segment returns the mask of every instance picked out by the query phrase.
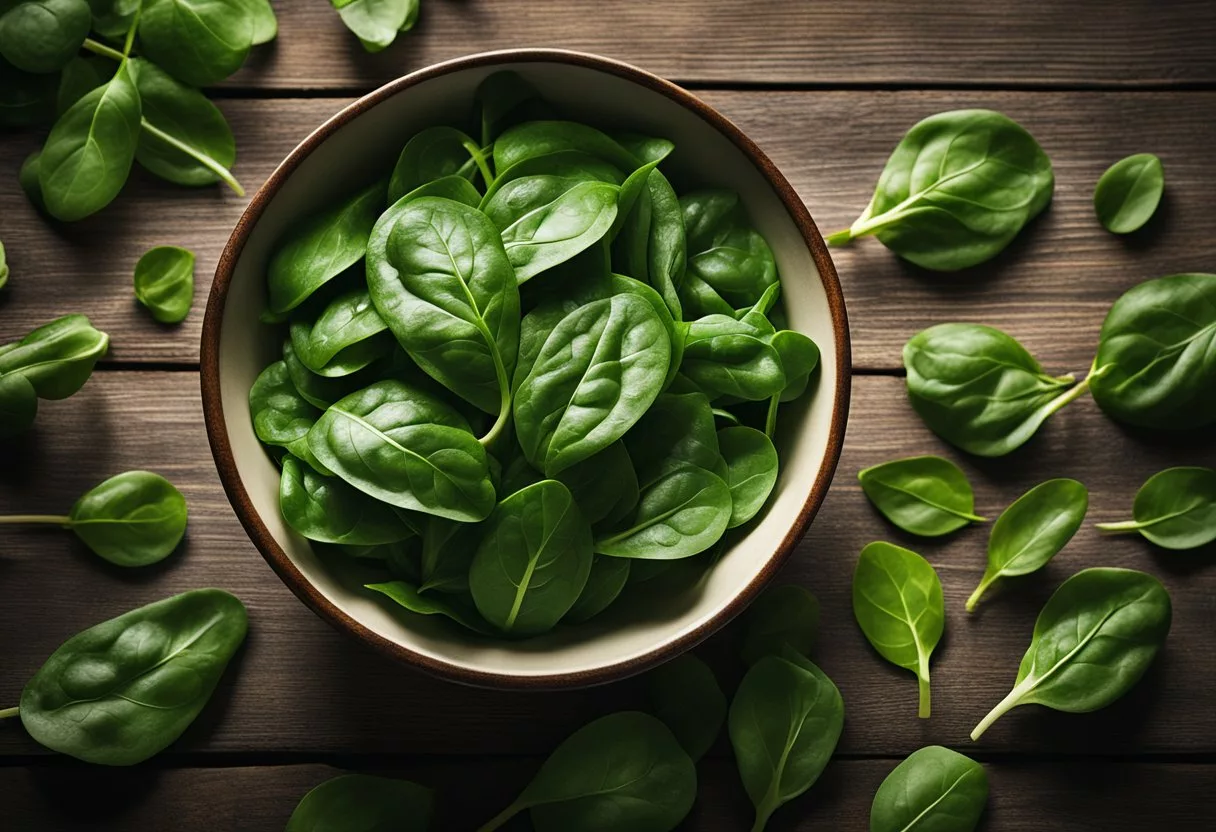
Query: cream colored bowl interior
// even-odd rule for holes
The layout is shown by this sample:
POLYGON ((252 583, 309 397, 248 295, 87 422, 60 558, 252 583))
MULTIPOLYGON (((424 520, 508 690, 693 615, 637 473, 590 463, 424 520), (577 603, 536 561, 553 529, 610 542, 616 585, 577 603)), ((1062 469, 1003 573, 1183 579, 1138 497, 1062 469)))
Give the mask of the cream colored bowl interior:
POLYGON ((800 231, 763 175, 734 144, 700 116, 658 92, 608 72, 556 61, 461 69, 402 90, 336 130, 303 161, 266 206, 236 263, 224 310, 218 356, 223 411, 238 473, 262 521, 302 574, 336 607, 385 639, 455 668, 516 677, 534 677, 585 672, 645 658, 715 618, 769 563, 802 510, 827 454, 837 376, 837 355, 825 290, 800 231), (361 581, 375 579, 356 565, 321 557, 283 522, 278 507, 279 472, 255 437, 247 404, 248 390, 259 372, 279 356, 279 342, 257 318, 265 303, 264 271, 276 239, 293 223, 376 176, 387 174, 405 141, 424 126, 466 123, 475 87, 484 76, 503 67, 519 72, 571 117, 603 127, 621 128, 670 138, 678 149, 664 165, 680 191, 692 185, 728 187, 740 193, 752 218, 775 252, 791 327, 814 337, 823 355, 814 395, 784 407, 778 436, 782 470, 774 496, 759 522, 699 581, 685 581, 677 587, 642 584, 629 605, 619 604, 592 622, 521 642, 483 640, 437 618, 402 613, 381 597, 361 588, 361 581))

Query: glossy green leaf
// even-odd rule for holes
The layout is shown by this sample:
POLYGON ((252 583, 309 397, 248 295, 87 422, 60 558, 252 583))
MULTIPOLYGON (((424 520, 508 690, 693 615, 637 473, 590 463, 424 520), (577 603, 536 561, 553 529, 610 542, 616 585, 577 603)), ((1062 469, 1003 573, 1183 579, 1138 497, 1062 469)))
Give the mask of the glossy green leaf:
POLYGON ((501 172, 526 159, 567 150, 576 150, 590 154, 614 165, 624 171, 632 171, 642 163, 612 138, 592 127, 569 121, 530 121, 515 126, 507 130, 494 142, 493 157, 495 170, 501 172))
POLYGON ((104 37, 120 43, 130 28, 136 13, 141 8, 141 0, 88 0, 93 15, 93 29, 104 37))
MULTIPOLYGON (((423 130, 411 138, 404 147, 393 170, 388 187, 388 200, 390 204, 421 187, 444 177, 459 175, 466 179, 470 179, 477 169, 468 163, 482 151, 465 133, 450 127, 438 126, 423 130)), ((396 0, 392 5, 400 5, 411 0, 396 0)), ((360 3, 353 3, 345 8, 368 3, 364 0, 360 3)))
POLYGON ((59 647, 25 687, 20 700, 20 717, 29 735, 46 747, 91 763, 106 765, 133 765, 154 756, 178 738, 207 703, 226 666, 246 636, 247 618, 244 606, 233 596, 219 589, 198 589, 147 605, 82 631, 59 647))
POLYGON ((434 796, 432 791, 409 781, 361 774, 346 774, 329 779, 309 791, 299 802, 288 821, 285 832, 399 832, 426 832, 430 828, 434 812, 434 796))
POLYGON ((331 300, 311 322, 302 316, 291 323, 290 334, 294 353, 310 371, 326 377, 342 377, 358 371, 387 354, 395 347, 391 337, 379 335, 387 332, 387 325, 377 312, 366 288, 360 287, 342 293, 331 300))
POLYGON ((123 567, 145 566, 161 561, 175 550, 185 533, 187 522, 187 507, 184 497, 168 480, 154 473, 136 470, 122 473, 108 479, 82 495, 72 508, 66 524, 91 550, 107 561, 123 567))
POLYGON ((282 360, 268 366, 256 379, 249 393, 249 404, 255 432, 258 438, 266 444, 284 448, 309 462, 312 455, 307 445, 307 433, 323 412, 306 400, 293 385, 286 365, 282 360))
POLYGON ((1175 275, 1147 281, 1134 287, 1116 301, 1103 323, 1092 381, 1093 397, 1108 415, 1127 424, 1163 430, 1179 430, 1216 424, 1216 274, 1195 273, 1175 275))
POLYGON ((755 517, 768 500, 776 483, 778 472, 778 456, 771 439, 761 431, 745 426, 725 428, 718 432, 718 442, 721 454, 727 465, 726 482, 731 492, 732 508, 728 529, 740 526, 755 517))
POLYGON ((246 15, 250 18, 252 26, 252 45, 259 45, 267 43, 275 39, 278 31, 277 19, 269 0, 243 0, 246 15))
POLYGON ((624 515, 636 505, 639 495, 637 476, 623 442, 617 441, 590 457, 563 470, 554 478, 567 486, 588 523, 593 525, 603 520, 624 515))
POLYGON ((60 73, 58 91, 56 98, 56 112, 61 115, 89 92, 105 84, 114 74, 114 63, 108 59, 93 55, 85 56, 77 55, 68 62, 60 73))
POLYGON ((757 329, 747 322, 736 320, 733 316, 714 314, 692 321, 688 327, 680 371, 701 390, 713 399, 725 396, 744 401, 762 401, 779 394, 785 389, 787 382, 781 357, 772 343, 773 333, 757 329))
POLYGON ((540 273, 571 258, 602 239, 611 228, 617 215, 617 201, 620 191, 615 185, 599 182, 583 182, 575 185, 549 202, 531 207, 501 229, 504 248, 515 272, 517 282, 521 284, 540 273))
POLYGON ((596 554, 593 559, 587 581, 577 600, 564 616, 563 621, 567 623, 581 623, 590 619, 604 611, 619 598, 629 579, 632 561, 629 559, 612 557, 596 554))
POLYGON ((687 266, 684 280, 680 285, 680 296, 685 315, 690 319, 713 314, 731 315, 735 309, 755 304, 767 289, 778 281, 774 256, 763 237, 752 227, 738 195, 731 191, 713 190, 686 194, 679 199, 687 241, 687 266))
POLYGON ((1117 234, 1126 234, 1136 231, 1149 221, 1157 209, 1164 190, 1164 174, 1162 161, 1150 152, 1129 156, 1117 162, 1105 171, 1097 183, 1094 194, 1094 208, 1099 221, 1107 230, 1117 234))
POLYGON ((91 10, 86 0, 6 0, 0 7, 0 56, 22 71, 33 73, 51 73, 62 69, 78 52, 91 27, 91 10))
POLYGON ((0 374, 0 438, 6 438, 22 434, 31 427, 36 417, 38 404, 36 391, 30 382, 20 373, 0 374))
POLYGON ((755 832, 763 830, 771 816, 779 807, 807 791, 817 781, 835 749, 843 727, 844 707, 839 691, 829 678, 810 662, 795 663, 784 658, 769 656, 761 659, 750 669, 739 686, 729 710, 729 732, 743 784, 756 810, 755 832))
POLYGON ((715 742, 722 729, 727 713, 727 701, 711 669, 702 660, 691 654, 685 654, 658 667, 647 674, 649 702, 654 713, 670 730, 693 761, 699 761, 715 742))
POLYGON ((424 538, 421 553, 418 592, 425 593, 469 594, 469 572, 474 557, 483 537, 483 528, 478 524, 463 523, 432 516, 427 521, 423 529, 424 538))
POLYGON ((301 397, 315 407, 324 410, 341 398, 366 387, 376 379, 388 374, 387 370, 393 366, 388 362, 377 362, 356 373, 335 377, 327 377, 314 373, 306 367, 296 354, 290 338, 284 341, 283 352, 283 360, 289 379, 301 397))
POLYGON ((977 109, 941 112, 919 122, 899 142, 883 171, 869 205, 849 229, 827 237, 829 244, 837 245, 872 233, 890 250, 920 267, 940 271, 956 271, 982 263, 1000 253, 1029 221, 1042 212, 1051 199, 1055 182, 1051 162, 1033 137, 1020 125, 999 112, 977 109))
POLYGON ((67 398, 79 390, 89 379, 96 363, 106 353, 109 343, 109 336, 93 327, 84 315, 73 314, 62 317, 35 329, 19 340, 0 347, 0 375, 17 374, 25 377, 34 388, 39 398, 56 400, 67 398))
POLYGON ((874 542, 863 548, 853 579, 853 611, 862 631, 878 653, 893 664, 913 672, 918 677, 919 697, 918 717, 930 717, 930 689, 929 660, 942 635, 944 627, 944 604, 941 583, 932 566, 917 553, 885 542, 874 542))
POLYGON ((482 146, 490 146, 499 135, 507 129, 525 121, 552 118, 552 109, 531 83, 514 71, 500 71, 487 76, 478 86, 474 97, 480 116, 482 146))
POLYGON ((143 0, 139 18, 139 42, 143 55, 179 80, 194 87, 203 87, 218 83, 234 73, 244 62, 253 43, 255 15, 251 13, 244 0, 143 0))
POLYGON ((1166 549, 1181 550, 1197 548, 1216 540, 1216 470, 1204 467, 1176 467, 1161 471, 1149 478, 1139 490, 1134 500, 1132 520, 1097 524, 1097 528, 1105 533, 1138 533, 1153 543, 1166 549))
POLYGON ((369 497, 335 477, 320 476, 299 460, 289 455, 283 460, 280 484, 280 510, 288 525, 308 539, 329 543, 355 545, 376 545, 398 542, 411 536, 414 532, 389 505, 369 497))
POLYGON ((1080 571, 1063 583, 1046 604, 1037 618, 1031 643, 1022 661, 1012 690, 978 725, 970 737, 976 741, 1001 716, 1019 705, 1038 704, 1068 713, 1085 713, 1103 708, 1125 695, 1145 673, 1169 632, 1172 614, 1170 596, 1157 578, 1132 569, 1093 568, 1080 571))
POLYGON ((952 461, 936 456, 918 456, 886 462, 860 471, 858 477, 863 491, 877 509, 897 527, 916 535, 934 537, 948 534, 975 522, 987 522, 974 513, 974 494, 965 474, 952 461))
POLYGON ((819 633, 820 607, 818 599, 803 587, 791 584, 768 587, 742 616, 743 634, 742 657, 747 666, 752 666, 766 656, 781 656, 787 646, 803 656, 809 656, 819 633))
POLYGON ((491 635, 495 631, 481 620, 473 606, 460 603, 457 596, 445 595, 421 594, 417 588, 410 583, 402 580, 391 581, 366 585, 367 589, 380 593, 411 613, 423 615, 441 615, 472 631, 482 635, 491 635))
POLYGON ((179 323, 188 315, 193 301, 195 256, 190 250, 174 246, 157 246, 142 255, 136 266, 134 276, 135 295, 138 301, 150 311, 154 319, 163 323, 179 323))
POLYGON ((521 636, 534 635, 551 629, 573 605, 584 588, 591 568, 592 552, 590 529, 566 487, 555 480, 544 480, 508 496, 496 508, 485 525, 484 536, 473 560, 469 575, 470 589, 480 614, 504 633, 521 636))
POLYGON ((626 181, 626 175, 620 168, 592 154, 576 150, 561 150, 552 153, 526 158, 499 173, 488 188, 478 207, 485 212, 500 230, 506 229, 525 214, 552 203, 577 185, 596 182, 620 186, 626 181))
POLYGON ((1075 385, 1073 376, 1053 377, 1045 374, 1037 361, 1013 338, 994 328, 973 324, 949 323, 936 325, 913 336, 904 347, 903 355, 910 401, 927 426, 944 439, 970 453, 988 457, 1005 455, 1028 441, 1046 419, 1085 392, 1087 383, 1075 385))
POLYGON ((336 9, 347 28, 358 37, 364 49, 370 53, 380 52, 393 43, 398 33, 411 29, 418 15, 420 0, 331 0, 331 4, 336 9))
POLYGON ((1002 513, 993 526, 988 545, 988 563, 979 585, 966 602, 967 611, 972 611, 986 590, 1001 578, 1029 574, 1043 567, 1071 540, 1083 523, 1088 507, 1088 492, 1084 485, 1072 479, 1053 479, 1037 485, 1021 496, 1002 513))
POLYGON ((974 832, 986 805, 989 791, 987 775, 981 765, 968 757, 941 746, 927 746, 913 753, 893 770, 880 785, 871 807, 869 832, 974 832))

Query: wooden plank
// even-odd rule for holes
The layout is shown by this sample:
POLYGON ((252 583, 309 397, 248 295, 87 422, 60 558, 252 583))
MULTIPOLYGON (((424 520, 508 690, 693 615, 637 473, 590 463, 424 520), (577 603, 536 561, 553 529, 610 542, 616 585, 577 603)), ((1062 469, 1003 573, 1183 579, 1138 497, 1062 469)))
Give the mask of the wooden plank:
MULTIPOLYGON (((925 543, 900 534, 875 514, 854 482, 861 467, 911 453, 950 452, 923 427, 905 403, 901 379, 861 376, 855 381, 852 422, 834 490, 783 576, 816 591, 823 605, 822 634, 815 658, 840 686, 849 712, 840 751, 850 755, 905 754, 930 741, 990 752, 1029 754, 1211 753, 1216 750, 1216 688, 1206 684, 1216 661, 1208 647, 1216 604, 1216 570, 1208 569, 1216 552, 1165 553, 1136 538, 1101 538, 1088 526, 1042 574, 1018 581, 969 617, 961 606, 982 573, 987 529, 969 529, 943 542, 925 543), (1172 592, 1176 616, 1167 648, 1138 687, 1121 702, 1095 715, 1068 715, 1027 707, 1007 715, 975 746, 966 741, 971 728, 1011 685, 1039 608, 1061 579, 1092 564, 1134 567, 1159 575, 1172 592), (884 663, 869 649, 851 617, 850 581, 858 550, 873 539, 889 539, 920 550, 939 568, 948 605, 947 636, 933 663, 933 719, 917 721, 913 676, 884 663)), ((543 753, 580 724, 597 715, 643 703, 638 679, 587 691, 541 694, 482 692, 433 680, 385 659, 332 630, 301 605, 264 564, 237 523, 219 487, 203 434, 195 373, 109 372, 97 374, 75 398, 46 405, 29 439, 0 453, 0 507, 5 512, 62 512, 80 492, 111 473, 138 466, 165 473, 183 489, 192 511, 185 549, 158 567, 127 572, 99 562, 62 532, 6 529, 0 534, 0 706, 16 703, 25 680, 63 639, 87 625, 174 592, 209 584, 228 588, 248 603, 251 617, 250 639, 209 708, 169 754, 225 752, 440 754, 543 753)), ((979 512, 992 517, 1029 486, 1052 476, 1074 476, 1091 488, 1091 521, 1118 519, 1128 512, 1135 489, 1146 476, 1170 464, 1216 463, 1216 438, 1198 447, 1125 432, 1108 422, 1090 400, 1081 400, 1056 416, 1030 445, 1001 461, 960 460, 975 482, 979 512)), ((705 645, 729 688, 740 673, 730 631, 705 645)), ((0 727, 0 756, 43 752, 16 727, 0 727)))
MULTIPOLYGON (((1110 304, 1130 285, 1156 275, 1214 269, 1216 237, 1208 232, 1216 217, 1208 186, 1216 179, 1216 160, 1208 149, 1211 115, 1216 109, 1216 94, 769 92, 716 91, 704 95, 759 142, 785 172, 827 232, 848 224, 864 205, 891 148, 911 123, 935 111, 968 106, 995 107, 1024 122, 1038 137, 1055 162, 1057 187, 1055 204, 998 259, 961 275, 934 275, 903 264, 874 239, 833 251, 849 305, 856 365, 866 368, 899 368, 902 344, 917 330, 944 319, 974 320, 1002 327, 1022 340, 1054 373, 1087 369, 1101 322, 1110 304), (1167 169, 1167 195, 1159 216, 1141 233, 1122 239, 1102 230, 1092 215, 1092 185, 1107 165, 1127 154, 1146 150, 1160 153, 1167 169)), ((69 310, 85 311, 112 336, 115 361, 197 362, 203 302, 217 258, 245 202, 216 188, 193 193, 137 174, 124 195, 101 215, 71 226, 48 225, 30 208, 12 177, 0 178, 1 233, 14 271, 7 291, 0 294, 0 339, 10 338, 69 310), (181 327, 158 326, 131 298, 131 275, 136 259, 150 246, 165 243, 188 245, 198 253, 196 306, 181 327)), ((299 139, 343 104, 343 100, 222 101, 239 138, 241 154, 235 170, 250 188, 256 187, 299 139)), ((0 136, 0 157, 18 159, 35 146, 31 136, 0 136)))
POLYGON ((280 29, 275 43, 256 52, 248 66, 228 83, 242 87, 312 89, 374 85, 438 61, 482 51, 525 46, 546 46, 581 50, 631 62, 664 76, 690 81, 719 82, 965 84, 1168 84, 1216 81, 1216 59, 1209 45, 1216 36, 1216 16, 1207 0, 1125 0, 1102 4, 1040 0, 1030 13, 1019 6, 987 3, 943 4, 929 0, 868 0, 846 6, 793 0, 723 3, 672 0, 666 3, 624 2, 597 4, 519 0, 424 2, 418 27, 381 54, 367 56, 330 7, 301 0, 276 0, 280 29))
MULTIPOLYGON (((321 765, 281 765, 233 768, 111 769, 77 766, 16 767, 0 769, 0 793, 6 794, 5 813, 13 829, 104 832, 210 832, 257 832, 282 828, 298 800, 312 787, 347 770, 321 765)), ((1083 764, 999 762, 986 764, 991 793, 982 827, 986 832, 1141 832, 1146 829, 1209 830, 1216 819, 1207 801, 1194 799, 1216 787, 1215 765, 1093 762, 1083 764)), ((539 763, 538 759, 515 760, 422 761, 389 769, 358 769, 365 772, 410 779, 436 789, 437 829, 473 829, 510 803, 539 763)), ((866 829, 872 796, 896 760, 835 760, 812 790, 776 812, 768 828, 774 832, 830 832, 866 829)), ((699 797, 681 830, 736 832, 751 825, 752 813, 731 761, 707 759, 698 767, 699 797)), ((509 828, 528 829, 523 820, 509 828)))

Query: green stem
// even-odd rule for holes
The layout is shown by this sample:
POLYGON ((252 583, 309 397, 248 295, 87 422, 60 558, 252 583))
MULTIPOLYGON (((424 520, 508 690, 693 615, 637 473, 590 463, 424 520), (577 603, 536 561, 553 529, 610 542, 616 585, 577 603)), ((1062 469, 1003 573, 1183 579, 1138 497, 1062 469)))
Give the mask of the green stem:
POLYGON ((767 825, 768 821, 773 813, 778 807, 774 805, 770 805, 770 801, 767 799, 759 806, 757 806, 756 817, 750 832, 762 832, 767 825))
POLYGON ((984 577, 975 590, 966 601, 965 608, 968 613, 973 612, 983 594, 998 579, 998 575, 991 577, 984 577))
POLYGON ((766 416, 765 427, 765 432, 766 436, 772 439, 775 433, 777 414, 780 402, 780 392, 770 398, 766 416))
POLYGON ((973 741, 977 741, 994 722, 1018 704, 1024 692, 1022 684, 1014 687, 1004 699, 986 715, 971 733, 970 736, 973 741))
POLYGON ((1044 420, 1060 410, 1070 403, 1083 395, 1088 391, 1092 380, 1095 376, 1094 370, 1092 370, 1082 381, 1054 400, 1047 407, 1044 414, 1044 420))
POLYGON ((478 829, 477 832, 491 832, 501 827, 509 820, 521 811, 524 807, 517 803, 513 803, 478 829))
POLYGON ((1138 521, 1132 520, 1119 522, 1094 524, 1095 526, 1102 534, 1124 534, 1137 532, 1145 526, 1138 521))
POLYGON ((489 169, 485 154, 481 148, 472 144, 466 144, 465 147, 470 154, 482 175, 487 189, 489 188, 492 183, 494 178, 489 169))
POLYGON ((855 237, 850 229, 846 229, 830 234, 824 238, 828 246, 838 246, 846 244, 852 241, 855 237))
POLYGON ((928 675, 927 660, 922 662, 922 674, 918 674, 918 689, 919 693, 918 710, 918 717, 925 720, 931 716, 931 703, 930 680, 928 675))
POLYGON ((142 8, 137 7, 130 26, 126 36, 122 53, 122 61, 126 61, 130 54, 134 41, 142 8))
POLYGON ((82 44, 82 48, 97 55, 121 62, 124 58, 123 53, 105 44, 87 37, 82 44))
POLYGON ((0 710, 0 720, 14 717, 18 715, 19 711, 19 707, 11 707, 9 708, 0 710))
POLYGON ((51 524, 63 526, 70 526, 73 522, 69 516, 51 515, 12 515, 0 517, 0 524, 51 524))
POLYGON ((152 125, 147 119, 141 117, 141 129, 194 159, 216 175, 240 197, 245 197, 245 190, 229 170, 212 158, 202 153, 152 125))

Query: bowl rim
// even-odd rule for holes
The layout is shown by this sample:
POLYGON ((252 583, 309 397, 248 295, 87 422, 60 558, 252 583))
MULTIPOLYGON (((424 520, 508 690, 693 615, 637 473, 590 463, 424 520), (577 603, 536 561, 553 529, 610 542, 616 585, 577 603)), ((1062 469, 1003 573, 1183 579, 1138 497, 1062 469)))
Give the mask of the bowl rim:
POLYGON ((656 75, 626 63, 587 53, 557 49, 526 48, 483 52, 434 64, 391 81, 342 108, 302 140, 281 162, 252 197, 220 255, 206 307, 200 346, 200 376, 203 413, 208 440, 223 488, 242 526, 273 571, 308 608, 337 629, 352 635, 382 653, 439 678, 479 687, 526 690, 568 689, 610 683, 642 672, 688 651, 726 625, 756 598, 791 555, 824 501, 841 455, 851 394, 851 353, 847 315, 839 278, 822 237, 801 198, 767 155, 730 120, 688 91, 656 75), (252 503, 237 468, 224 417, 220 387, 219 342, 228 289, 245 244, 270 201, 307 156, 343 126, 370 109, 415 85, 461 70, 519 63, 560 63, 609 73, 657 92, 695 114, 732 142, 756 167, 776 193, 805 242, 824 287, 833 328, 836 356, 836 383, 825 457, 802 508, 776 550, 755 576, 718 613, 694 629, 634 657, 587 670, 529 675, 514 675, 462 667, 423 654, 372 631, 328 600, 304 577, 266 527, 252 503))

